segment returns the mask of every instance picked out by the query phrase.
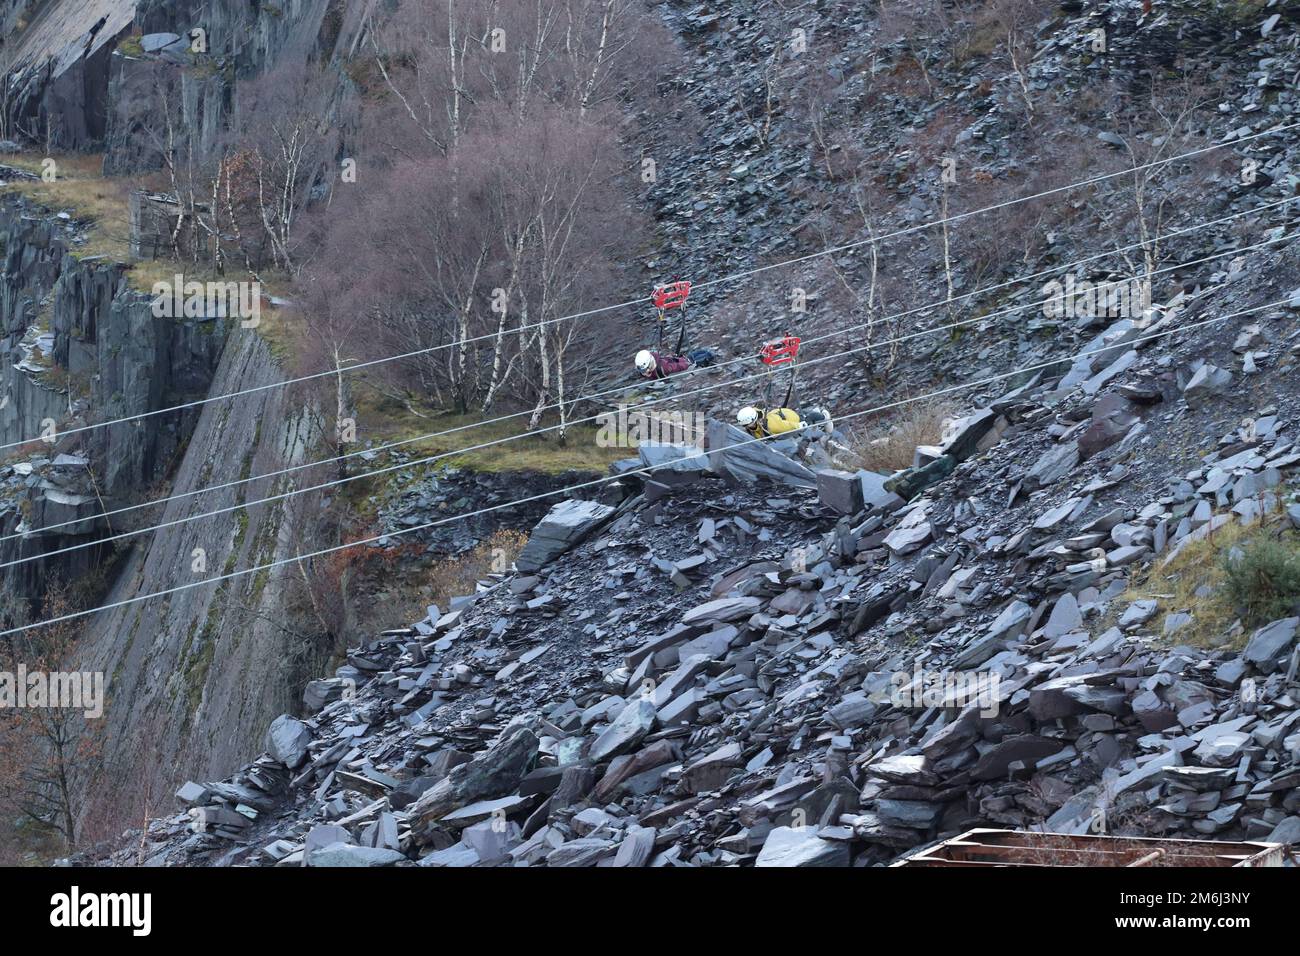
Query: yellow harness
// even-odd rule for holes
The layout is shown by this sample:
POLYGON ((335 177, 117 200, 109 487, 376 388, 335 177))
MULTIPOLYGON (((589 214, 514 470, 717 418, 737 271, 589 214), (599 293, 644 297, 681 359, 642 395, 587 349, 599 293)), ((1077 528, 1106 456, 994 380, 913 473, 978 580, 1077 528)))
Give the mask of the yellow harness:
POLYGON ((753 433, 756 438, 762 438, 782 435, 799 430, 802 426, 802 422, 799 416, 794 410, 786 408, 779 408, 770 411, 760 418, 753 428, 753 433))

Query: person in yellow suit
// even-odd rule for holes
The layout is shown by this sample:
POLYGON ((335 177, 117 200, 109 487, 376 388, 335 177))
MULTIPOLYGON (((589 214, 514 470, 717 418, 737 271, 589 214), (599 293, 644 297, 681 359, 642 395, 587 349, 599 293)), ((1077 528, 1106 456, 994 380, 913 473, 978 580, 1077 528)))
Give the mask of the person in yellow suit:
POLYGON ((819 408, 808 409, 802 416, 791 408, 762 409, 752 406, 744 406, 737 414, 737 422, 748 433, 759 439, 787 436, 791 437, 807 428, 814 428, 829 436, 833 426, 831 417, 825 409, 819 408))

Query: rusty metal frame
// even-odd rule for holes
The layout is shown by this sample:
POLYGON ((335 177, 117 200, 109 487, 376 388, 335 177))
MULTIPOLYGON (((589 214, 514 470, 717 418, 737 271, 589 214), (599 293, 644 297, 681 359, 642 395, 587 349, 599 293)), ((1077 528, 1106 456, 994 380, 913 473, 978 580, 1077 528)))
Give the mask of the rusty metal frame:
POLYGON ((1249 841, 1245 842, 1074 834, 975 828, 890 864, 911 867, 972 867, 1007 866, 1030 867, 1076 866, 1127 867, 1143 866, 1266 867, 1282 866, 1287 849, 1284 844, 1249 841))

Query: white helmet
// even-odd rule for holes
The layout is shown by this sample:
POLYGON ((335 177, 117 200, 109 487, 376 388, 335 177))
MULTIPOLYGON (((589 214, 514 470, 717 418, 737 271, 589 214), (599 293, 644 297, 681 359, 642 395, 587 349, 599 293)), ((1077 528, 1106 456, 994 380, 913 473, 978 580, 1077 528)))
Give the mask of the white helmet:
POLYGON ((654 369, 656 364, 655 359, 651 352, 647 350, 640 350, 635 357, 635 364, 638 370, 644 374, 650 372, 654 369))
POLYGON ((760 417, 760 413, 758 409, 752 406, 745 406, 740 409, 737 414, 737 421, 743 427, 747 428, 751 427, 757 423, 760 417))

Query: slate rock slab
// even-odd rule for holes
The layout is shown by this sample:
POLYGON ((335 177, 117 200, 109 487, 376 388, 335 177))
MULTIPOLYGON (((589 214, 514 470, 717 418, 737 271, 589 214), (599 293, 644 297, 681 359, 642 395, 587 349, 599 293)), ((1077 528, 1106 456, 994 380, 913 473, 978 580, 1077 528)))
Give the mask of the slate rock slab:
POLYGON ((424 793, 409 810, 409 818, 427 828, 448 813, 476 801, 505 794, 515 789, 538 751, 539 742, 535 733, 524 727, 517 727, 472 760, 453 768, 447 777, 424 793))
POLYGON ((1233 376, 1231 372, 1206 363, 1195 372, 1184 388, 1183 396, 1189 406, 1198 407, 1225 393, 1232 384, 1233 376))
POLYGON ((1050 485, 1069 474, 1080 461, 1080 451, 1077 441, 1071 441, 1054 447, 1042 454, 1025 476, 1024 483, 1027 490, 1032 490, 1050 485))
POLYGON ((971 771, 972 778, 978 781, 1005 779, 1014 765, 1021 765, 1021 775, 1028 775, 1038 761, 1062 750, 1062 743, 1032 734, 1023 734, 1006 738, 984 753, 971 771))
POLYGON ((318 849, 314 849, 306 854, 306 864, 311 867, 382 867, 395 865, 406 859, 402 853, 391 849, 360 846, 339 842, 318 849))
POLYGON ((1006 421, 993 410, 986 408, 976 411, 953 424, 950 438, 941 445, 941 453, 950 455, 958 462, 964 461, 971 456, 992 446, 1006 426, 1006 421))
POLYGON ((656 709, 653 702, 642 698, 634 701, 626 706, 619 715, 592 745, 590 752, 591 760, 598 762, 629 752, 648 734, 653 727, 656 719, 656 709))
POLYGON ((760 609, 763 603, 760 598, 743 596, 718 599, 693 608, 683 616, 682 623, 687 626, 725 622, 749 617, 760 609))
POLYGON ((854 514, 863 508, 863 495, 862 484, 855 474, 834 469, 819 469, 815 474, 819 498, 822 503, 841 514, 854 514))
POLYGON ((1243 655, 1245 659, 1268 673, 1277 667, 1278 662, 1288 654, 1296 636, 1300 618, 1290 617, 1269 623, 1255 632, 1248 643, 1243 655))
POLYGON ((530 573, 538 570, 579 543, 613 515, 615 508, 598 502, 583 500, 567 500, 555 505, 535 528, 527 544, 515 561, 516 568, 522 573, 530 573))
POLYGON ((687 474, 702 474, 708 470, 709 462, 699 447, 692 444, 642 442, 638 447, 639 467, 670 470, 687 474))
POLYGON ((898 495, 886 489, 886 484, 889 480, 888 476, 865 470, 860 470, 856 473, 861 485, 863 502, 866 507, 876 509, 893 510, 904 503, 904 499, 898 495))
POLYGON ((305 723, 284 713, 271 724, 267 734, 266 747, 273 757, 291 769, 297 768, 307 756, 307 749, 312 739, 312 733, 305 723))
POLYGON ((749 483, 765 479, 801 488, 816 489, 817 481, 814 473, 782 452, 772 443, 765 441, 754 441, 752 436, 724 422, 709 421, 707 443, 709 461, 715 473, 743 482, 749 483))
POLYGON ((140 38, 140 45, 143 52, 148 53, 157 52, 180 41, 180 36, 173 33, 163 32, 146 34, 140 38))
POLYGON ((849 865, 849 848, 844 842, 825 840, 818 836, 818 829, 814 827, 777 827, 770 832, 755 862, 755 867, 844 867, 849 865))

